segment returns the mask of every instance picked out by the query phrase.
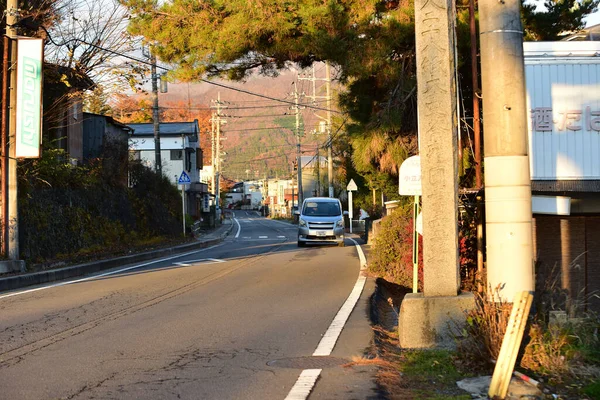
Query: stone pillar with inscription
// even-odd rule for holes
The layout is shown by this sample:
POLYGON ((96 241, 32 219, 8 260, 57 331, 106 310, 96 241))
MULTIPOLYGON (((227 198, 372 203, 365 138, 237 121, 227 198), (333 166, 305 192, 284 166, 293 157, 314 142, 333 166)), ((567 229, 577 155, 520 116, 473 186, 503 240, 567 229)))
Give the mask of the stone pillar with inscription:
POLYGON ((458 252, 457 200, 458 196, 456 86, 455 75, 454 24, 455 17, 454 0, 415 0, 415 7, 419 128, 422 192, 424 283, 424 293, 408 294, 402 302, 399 321, 400 346, 406 348, 451 347, 453 343, 448 327, 450 321, 464 319, 463 310, 473 306, 473 295, 458 295, 460 283, 458 252))

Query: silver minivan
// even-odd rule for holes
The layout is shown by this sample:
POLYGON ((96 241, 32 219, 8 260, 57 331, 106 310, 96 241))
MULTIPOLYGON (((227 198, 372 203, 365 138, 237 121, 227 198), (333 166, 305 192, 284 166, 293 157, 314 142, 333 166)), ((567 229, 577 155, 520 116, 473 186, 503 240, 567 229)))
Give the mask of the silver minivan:
POLYGON ((308 243, 336 243, 339 247, 344 247, 344 215, 348 215, 348 211, 342 211, 342 207, 340 201, 334 198, 318 197, 304 199, 300 210, 295 213, 299 215, 298 240, 298 246, 301 247, 308 243))

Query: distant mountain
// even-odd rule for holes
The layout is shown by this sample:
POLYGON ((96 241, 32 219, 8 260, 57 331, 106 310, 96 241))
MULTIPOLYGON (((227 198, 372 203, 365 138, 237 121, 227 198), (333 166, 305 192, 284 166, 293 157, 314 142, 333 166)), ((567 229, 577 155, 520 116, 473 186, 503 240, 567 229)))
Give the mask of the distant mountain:
MULTIPOLYGON (((222 158, 222 172, 227 178, 237 180, 249 178, 282 177, 292 176, 293 161, 296 157, 296 142, 295 133, 296 121, 294 108, 293 83, 296 79, 296 71, 285 71, 275 78, 252 76, 244 83, 224 81, 215 81, 215 83, 239 90, 235 90, 207 83, 193 84, 169 84, 168 93, 160 94, 160 107, 170 104, 187 105, 191 110, 208 109, 212 100, 216 101, 219 96, 223 105, 222 116, 228 122, 222 125, 221 131, 223 152, 227 153, 222 158), (256 96, 249 93, 255 93, 265 97, 256 96), (277 100, 284 100, 288 103, 277 100)), ((316 156, 317 148, 325 143, 326 139, 325 135, 314 134, 319 128, 319 119, 315 113, 325 116, 325 112, 303 108, 300 113, 300 131, 304 131, 301 141, 302 154, 316 156)), ((301 103, 310 103, 311 99, 305 98, 302 93, 312 95, 312 84, 307 81, 298 81, 298 90, 301 103)), ((210 164, 211 152, 207 146, 203 146, 205 153, 205 163, 210 164)), ((210 133, 210 122, 204 122, 204 129, 210 133)), ((319 91, 322 82, 317 83, 317 95, 323 95, 319 91)), ((325 104, 321 99, 319 105, 325 104)), ((202 142, 208 144, 210 139, 202 142)))

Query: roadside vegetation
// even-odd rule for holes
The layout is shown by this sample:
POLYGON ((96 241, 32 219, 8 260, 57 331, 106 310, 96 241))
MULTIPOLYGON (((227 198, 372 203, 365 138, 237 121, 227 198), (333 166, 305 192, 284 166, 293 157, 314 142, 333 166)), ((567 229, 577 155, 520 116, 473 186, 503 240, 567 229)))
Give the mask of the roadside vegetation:
MULTIPOLYGON (((401 351, 397 344, 397 314, 404 294, 410 292, 412 287, 412 219, 410 207, 401 207, 384 219, 372 248, 369 269, 370 273, 379 277, 379 286, 385 287, 386 301, 393 311, 390 319, 379 324, 376 333, 381 364, 379 383, 390 399, 468 399, 455 393, 456 381, 475 375, 491 375, 498 356, 511 310, 510 304, 488 301, 488 293, 491 289, 481 293, 476 291, 476 282, 471 279, 475 274, 473 246, 460 246, 462 289, 474 291, 476 298, 476 308, 465 315, 466 326, 456 330, 456 352, 424 351, 401 351)), ((515 366, 517 370, 538 381, 548 397, 554 394, 563 399, 600 399, 600 319, 598 315, 584 311, 585 299, 567 299, 555 275, 551 274, 537 283, 532 310, 520 353, 515 366), (579 308, 563 313, 564 304, 578 304, 579 308)), ((468 221, 462 221, 465 228, 460 230, 461 243, 470 242, 471 232, 468 221)), ((419 288, 422 289, 422 255, 420 255, 419 288)))
POLYGON ((106 145, 103 156, 84 166, 70 164, 63 150, 46 149, 40 159, 24 161, 19 166, 20 241, 22 257, 27 263, 28 267, 45 268, 53 264, 76 260, 78 261, 122 253, 141 248, 148 248, 181 240, 181 204, 180 195, 170 182, 139 162, 128 160, 126 146, 116 146, 106 145))

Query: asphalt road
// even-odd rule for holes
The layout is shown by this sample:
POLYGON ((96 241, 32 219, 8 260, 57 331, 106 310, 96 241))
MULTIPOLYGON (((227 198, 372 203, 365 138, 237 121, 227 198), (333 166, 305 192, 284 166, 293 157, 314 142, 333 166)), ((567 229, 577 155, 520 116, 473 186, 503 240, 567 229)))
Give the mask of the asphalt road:
POLYGON ((135 266, 123 266, 126 270, 65 285, 47 285, 41 290, 0 294, 0 399, 282 399, 298 395, 302 398, 303 381, 298 378, 306 370, 322 369, 309 398, 336 399, 363 399, 375 396, 370 368, 344 368, 339 365, 361 354, 369 344, 370 334, 366 320, 367 302, 364 291, 329 356, 312 357, 335 317, 355 287, 360 271, 358 252, 350 239, 346 239, 347 247, 323 246, 296 248, 296 227, 285 223, 265 219, 253 212, 237 212, 232 232, 222 244, 183 255, 135 266))

